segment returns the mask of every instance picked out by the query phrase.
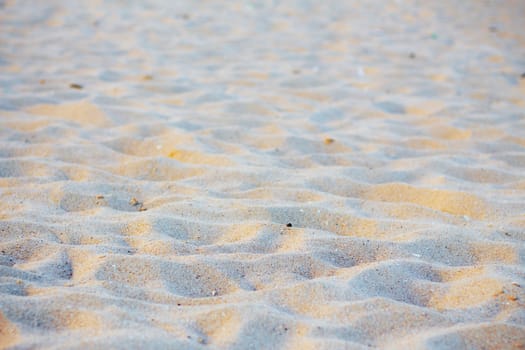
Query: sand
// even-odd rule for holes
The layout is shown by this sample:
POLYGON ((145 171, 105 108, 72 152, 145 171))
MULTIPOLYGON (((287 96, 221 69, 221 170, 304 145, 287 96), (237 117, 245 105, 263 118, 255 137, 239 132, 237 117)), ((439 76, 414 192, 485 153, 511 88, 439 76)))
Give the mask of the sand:
POLYGON ((0 348, 17 349, 468 349, 517 349, 525 348, 525 75, 525 1, 512 1, 334 1, 22 1, 0 0, 0 348))

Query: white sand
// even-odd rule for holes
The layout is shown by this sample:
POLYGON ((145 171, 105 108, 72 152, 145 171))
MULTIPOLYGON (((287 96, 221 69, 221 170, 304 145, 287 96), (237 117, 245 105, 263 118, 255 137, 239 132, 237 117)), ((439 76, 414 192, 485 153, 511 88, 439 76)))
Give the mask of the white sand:
POLYGON ((525 347, 525 80, 525 1, 292 1, 0 1, 0 348, 29 349, 231 348, 236 349, 360 349, 372 347, 395 349, 509 349, 525 347))

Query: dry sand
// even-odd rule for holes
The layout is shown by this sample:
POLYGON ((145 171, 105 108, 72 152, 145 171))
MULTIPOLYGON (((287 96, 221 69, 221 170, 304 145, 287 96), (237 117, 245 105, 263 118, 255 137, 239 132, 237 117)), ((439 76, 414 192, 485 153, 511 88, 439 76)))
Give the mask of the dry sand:
POLYGON ((128 349, 132 348, 231 349, 509 349, 525 347, 525 79, 525 1, 409 1, 22 1, 0 0, 0 349, 128 349))

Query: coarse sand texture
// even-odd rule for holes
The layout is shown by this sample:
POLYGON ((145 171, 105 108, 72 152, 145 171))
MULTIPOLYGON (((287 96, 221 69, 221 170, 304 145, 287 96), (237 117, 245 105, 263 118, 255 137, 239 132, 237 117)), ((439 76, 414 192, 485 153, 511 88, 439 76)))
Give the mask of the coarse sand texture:
POLYGON ((22 350, 37 349, 403 349, 525 349, 525 0, 424 1, 420 0, 240 0, 236 1, 0 0, 0 349, 22 350))

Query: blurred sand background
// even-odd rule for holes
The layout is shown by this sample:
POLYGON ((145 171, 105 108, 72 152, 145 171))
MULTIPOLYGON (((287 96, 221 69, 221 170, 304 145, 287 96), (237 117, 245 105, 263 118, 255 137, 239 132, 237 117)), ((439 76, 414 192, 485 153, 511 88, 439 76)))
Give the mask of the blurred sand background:
POLYGON ((0 1, 0 348, 21 349, 207 349, 523 349, 525 345, 525 32, 525 1, 414 1, 275 1, 0 1))

